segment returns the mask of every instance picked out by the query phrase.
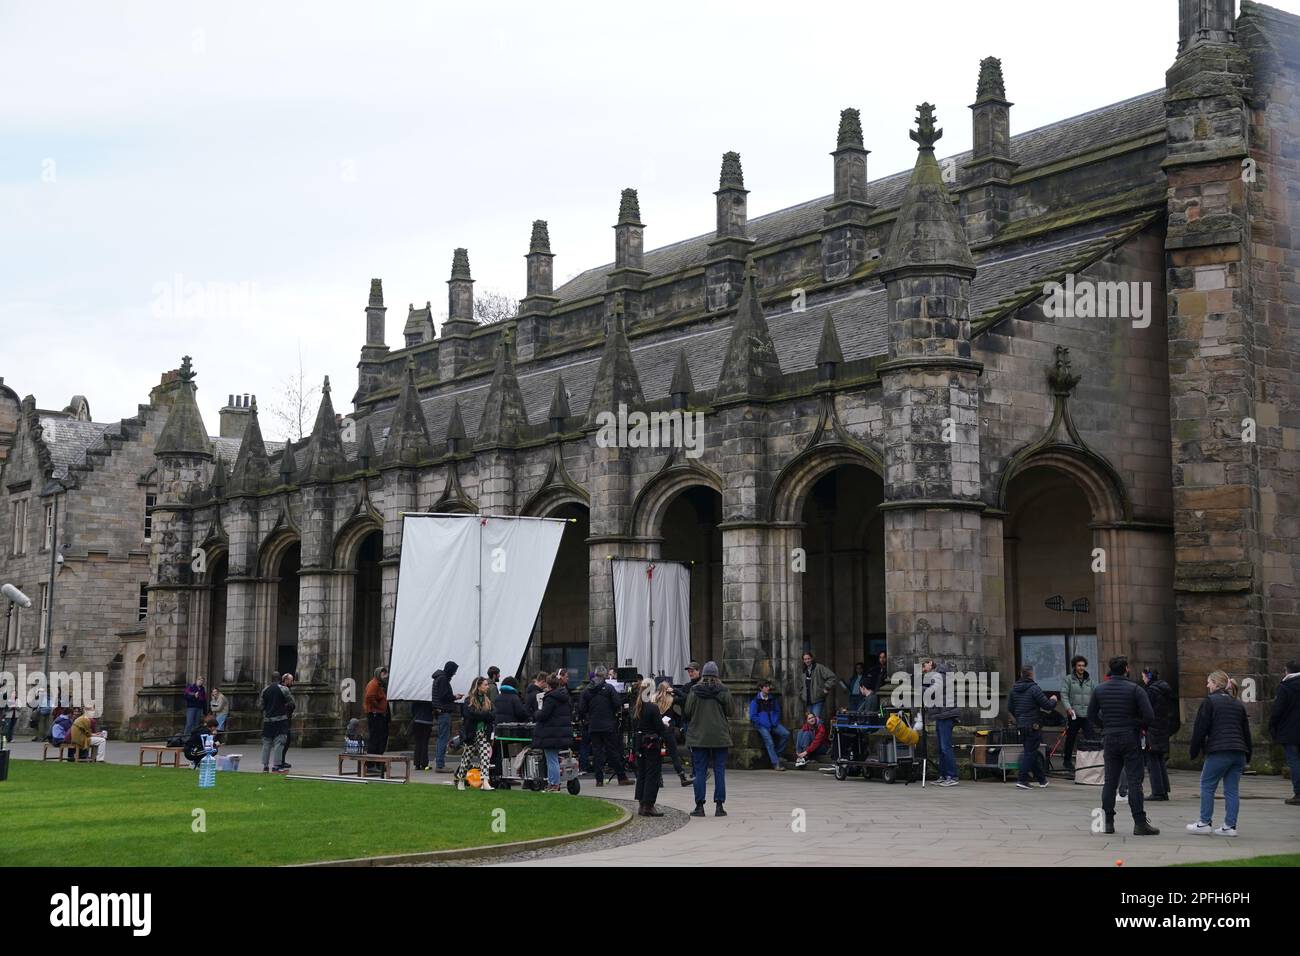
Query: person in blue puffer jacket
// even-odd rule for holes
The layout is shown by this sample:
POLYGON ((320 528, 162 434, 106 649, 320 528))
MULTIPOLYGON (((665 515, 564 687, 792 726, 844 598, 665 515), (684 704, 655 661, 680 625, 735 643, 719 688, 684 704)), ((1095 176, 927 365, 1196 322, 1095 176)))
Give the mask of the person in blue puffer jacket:
POLYGON ((749 719, 762 740, 774 770, 782 771, 786 769, 781 762, 779 755, 785 748, 792 734, 781 723, 781 714, 780 703, 772 695, 772 685, 770 681, 763 681, 759 686, 759 692, 751 702, 749 709, 749 719))

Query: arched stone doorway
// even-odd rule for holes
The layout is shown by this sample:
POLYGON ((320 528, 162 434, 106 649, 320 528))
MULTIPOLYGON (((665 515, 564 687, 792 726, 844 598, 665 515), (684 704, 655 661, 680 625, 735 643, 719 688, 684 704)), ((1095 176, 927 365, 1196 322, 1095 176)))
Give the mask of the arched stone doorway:
MULTIPOLYGON (((587 540, 590 534, 590 513, 588 507, 576 502, 568 502, 551 509, 545 516, 567 520, 524 664, 521 668, 524 672, 542 670, 553 671, 563 666, 575 675, 585 676, 591 663, 589 656, 589 573, 590 551, 587 540)), ((522 663, 518 661, 495 662, 506 676, 522 663)))
POLYGON ((273 669, 281 673, 296 671, 298 655, 299 599, 299 572, 301 568, 300 543, 296 540, 285 548, 273 573, 276 589, 274 628, 274 650, 271 658, 273 669))
POLYGON ((228 556, 223 552, 208 565, 209 588, 207 657, 204 672, 207 676, 208 687, 217 687, 228 681, 226 671, 226 629, 228 556))
POLYGON ((869 663, 886 645, 884 554, 884 524, 878 507, 883 499, 883 484, 879 476, 864 466, 840 464, 825 472, 809 487, 799 516, 803 526, 801 538, 807 565, 801 576, 803 647, 791 648, 797 656, 807 649, 847 682, 852 678, 856 662, 869 663))
MULTIPOLYGON (((697 483, 679 491, 662 511, 660 557, 665 560, 690 562, 691 603, 690 622, 690 654, 699 662, 724 660, 723 635, 723 559, 722 532, 719 528, 722 518, 722 497, 715 489, 697 483)), ((675 680, 684 680, 685 675, 672 675, 675 680)))
POLYGON ((1017 471, 1007 486, 1004 555, 1007 633, 1011 645, 1002 657, 1013 676, 1023 664, 1034 664, 1036 680, 1048 692, 1058 691, 1069 660, 1076 652, 1086 656, 1094 680, 1104 673, 1099 637, 1096 574, 1093 570, 1095 539, 1093 509, 1083 489, 1066 472, 1040 464, 1017 471), (1086 602, 1088 611, 1073 611, 1086 602), (1058 596, 1061 610, 1054 608, 1058 596))
MULTIPOLYGON (((353 604, 348 676, 352 678, 358 690, 364 688, 371 678, 375 669, 384 664, 381 626, 383 533, 375 529, 363 539, 357 551, 355 574, 353 578, 353 604)), ((360 712, 360 694, 357 693, 357 712, 360 712)))

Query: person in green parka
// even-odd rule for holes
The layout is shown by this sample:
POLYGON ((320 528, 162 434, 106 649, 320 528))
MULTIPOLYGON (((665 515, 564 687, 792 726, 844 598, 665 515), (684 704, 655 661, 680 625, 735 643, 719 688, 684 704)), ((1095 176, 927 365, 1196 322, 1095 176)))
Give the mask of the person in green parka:
POLYGON ((690 816, 704 817, 708 770, 713 769, 714 785, 715 816, 726 816, 724 805, 726 797, 725 768, 731 744, 730 726, 728 721, 729 703, 729 691, 721 681, 717 662, 709 661, 704 665, 701 680, 690 689, 685 705, 685 712, 688 723, 686 742, 692 753, 692 764, 695 775, 694 783, 695 807, 690 816))
POLYGON ((1071 661, 1071 671, 1062 685, 1061 701, 1069 721, 1063 756, 1063 765, 1066 770, 1074 770, 1073 756, 1077 737, 1081 729, 1085 736, 1091 736, 1086 719, 1090 702, 1095 686, 1087 670, 1088 660, 1081 655, 1076 655, 1071 661))

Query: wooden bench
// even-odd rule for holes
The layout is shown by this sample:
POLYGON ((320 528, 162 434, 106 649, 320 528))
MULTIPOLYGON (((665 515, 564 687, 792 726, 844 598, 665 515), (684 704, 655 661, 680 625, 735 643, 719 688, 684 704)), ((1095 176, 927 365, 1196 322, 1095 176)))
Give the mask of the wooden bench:
POLYGON ((394 764, 400 764, 404 766, 405 775, 401 782, 409 782, 411 775, 412 759, 410 755, 396 754, 367 754, 339 753, 338 758, 338 775, 364 777, 366 764, 381 764, 383 768, 382 775, 384 779, 393 779, 392 769, 394 764), (345 773, 344 768, 344 761, 353 761, 356 766, 355 772, 349 771, 345 773))
POLYGON ((169 766, 177 768, 181 767, 181 760, 184 754, 184 747, 145 744, 140 747, 138 766, 144 766, 148 765, 160 767, 169 766), (164 759, 170 757, 171 763, 164 763, 164 759), (146 763, 146 756, 152 757, 150 761, 146 763))
POLYGON ((90 750, 90 755, 87 759, 80 756, 79 749, 67 741, 56 744, 48 741, 44 743, 42 760, 48 760, 59 761, 64 760, 69 751, 72 755, 71 762, 96 762, 98 757, 99 744, 90 744, 86 749, 90 750), (50 755, 51 747, 56 750, 55 756, 50 755))

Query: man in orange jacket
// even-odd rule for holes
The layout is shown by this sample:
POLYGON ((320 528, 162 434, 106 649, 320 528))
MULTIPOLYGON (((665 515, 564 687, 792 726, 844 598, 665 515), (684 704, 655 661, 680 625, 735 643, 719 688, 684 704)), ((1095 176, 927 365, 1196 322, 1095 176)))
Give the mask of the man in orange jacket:
MULTIPOLYGON (((364 695, 364 707, 368 724, 368 753, 384 754, 387 744, 389 729, 389 706, 386 691, 388 672, 387 667, 378 667, 374 672, 374 676, 367 684, 364 695)), ((367 773, 377 772, 382 774, 382 767, 377 764, 368 764, 367 773)))

